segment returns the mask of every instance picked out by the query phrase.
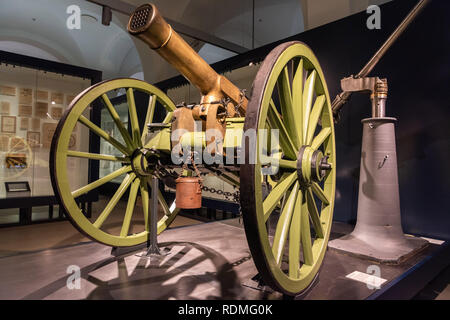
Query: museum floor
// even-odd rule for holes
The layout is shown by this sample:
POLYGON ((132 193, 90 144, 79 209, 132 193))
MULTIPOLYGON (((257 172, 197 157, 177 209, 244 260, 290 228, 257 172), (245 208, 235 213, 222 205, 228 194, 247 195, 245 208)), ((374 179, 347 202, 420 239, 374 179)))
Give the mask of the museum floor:
MULTIPOLYGON (((0 257, 29 252, 77 244, 78 243, 92 241, 85 237, 74 228, 69 221, 43 223, 23 226, 0 228, 0 257)), ((126 206, 126 201, 120 201, 114 209, 107 221, 107 227, 112 231, 120 230, 120 228, 126 206)), ((177 216, 171 227, 184 226, 202 223, 200 221, 181 216, 177 216)), ((100 201, 93 203, 92 211, 94 216, 101 212, 100 209, 105 207, 108 199, 101 197, 100 201)), ((137 201, 136 210, 140 210, 140 201, 137 201)), ((44 208, 44 214, 47 214, 48 209, 44 208)), ((139 218, 138 212, 135 216, 139 218)), ((4 216, 4 220, 9 219, 4 216)), ((137 221, 133 219, 133 222, 137 221)))
MULTIPOLYGON (((281 295, 255 289, 256 285, 251 279, 256 271, 248 249, 244 231, 237 219, 206 223, 180 216, 175 221, 172 229, 165 232, 160 238, 161 246, 170 249, 170 254, 159 259, 150 260, 136 256, 137 252, 125 253, 117 257, 110 256, 110 248, 91 241, 81 235, 66 221, 0 229, 0 282, 2 286, 0 293, 0 299, 187 299, 280 299, 281 295), (67 274, 66 269, 68 264, 80 265, 82 278, 82 290, 69 291, 66 287, 67 274), (157 286, 160 290, 153 290, 157 286)), ((339 299, 357 299, 369 297, 371 292, 364 283, 346 279, 346 275, 355 270, 364 271, 369 263, 334 252, 328 252, 319 280, 305 299, 321 299, 325 297, 339 299)), ((418 299, 450 299, 450 268, 447 268, 414 298, 418 299)), ((413 259, 403 267, 389 266, 382 267, 383 276, 390 281, 415 264, 413 259)), ((348 225, 337 223, 333 226, 333 236, 348 232, 348 225)), ((111 228, 115 228, 115 224, 126 204, 122 202, 115 210, 116 217, 111 220, 111 228)), ((106 204, 103 199, 93 206, 94 212, 106 204)))

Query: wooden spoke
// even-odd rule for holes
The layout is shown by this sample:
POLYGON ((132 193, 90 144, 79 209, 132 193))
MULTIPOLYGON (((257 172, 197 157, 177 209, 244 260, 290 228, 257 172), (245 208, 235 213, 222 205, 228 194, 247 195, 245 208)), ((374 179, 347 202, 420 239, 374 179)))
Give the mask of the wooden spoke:
POLYGON ((275 207, 286 192, 294 182, 297 178, 297 173, 293 172, 284 176, 280 182, 276 185, 263 202, 263 207, 264 219, 266 222, 275 207))
POLYGON ((151 95, 149 98, 149 103, 143 129, 141 139, 143 145, 145 142, 146 137, 148 133, 148 124, 153 122, 154 115, 156 103, 157 99, 155 95, 151 95))
POLYGON ((332 131, 331 128, 323 128, 319 133, 313 140, 311 144, 311 147, 315 150, 317 150, 330 135, 332 131))
POLYGON ((291 169, 296 170, 297 168, 297 161, 292 160, 278 159, 276 160, 279 162, 279 167, 286 169, 291 169))
POLYGON ((308 127, 306 131, 306 138, 305 143, 306 145, 310 145, 312 141, 317 125, 319 119, 323 109, 326 99, 324 95, 321 95, 317 97, 312 110, 310 116, 308 127))
POLYGON ((173 112, 168 112, 166 116, 163 121, 163 123, 169 123, 171 121, 173 116, 173 112))
POLYGON ((168 226, 173 220, 176 216, 180 209, 176 207, 175 201, 172 203, 170 207, 169 207, 162 194, 161 191, 158 191, 158 200, 164 212, 164 216, 159 220, 158 225, 158 234, 168 226))
POLYGON ((280 264, 282 259, 286 240, 288 235, 292 217, 299 188, 299 184, 297 180, 288 198, 280 216, 276 229, 273 242, 272 250, 277 264, 280 264))
POLYGON ((272 165, 272 164, 282 168, 287 169, 296 170, 297 168, 297 161, 291 160, 282 159, 278 156, 281 154, 275 153, 277 154, 273 154, 270 156, 261 155, 260 157, 260 161, 262 166, 267 165, 267 166, 272 165))
POLYGON ((314 182, 313 182, 311 186, 314 193, 320 199, 324 205, 328 205, 329 204, 329 200, 327 196, 318 183, 314 182))
POLYGON ((127 94, 127 100, 129 108, 130 123, 131 123, 132 136, 133 142, 139 146, 140 147, 142 147, 141 135, 140 132, 138 120, 136 107, 134 95, 133 88, 128 88, 127 91, 126 96, 127 94))
POLYGON ((322 238, 324 237, 322 226, 320 219, 319 213, 314 199, 312 191, 308 188, 306 192, 306 196, 308 208, 312 223, 317 235, 317 237, 322 238))
POLYGON ((279 98, 280 99, 281 113, 283 117, 284 123, 289 133, 289 135, 295 147, 295 150, 299 148, 299 139, 297 135, 297 131, 296 126, 297 126, 293 108, 292 95, 290 85, 289 75, 288 70, 288 66, 285 66, 278 79, 277 83, 279 98))
POLYGON ((287 129, 284 124, 272 100, 271 100, 269 104, 269 108, 268 115, 269 122, 272 129, 279 129, 279 136, 280 144, 281 148, 286 156, 287 157, 293 160, 296 159, 296 149, 294 144, 287 129))
POLYGON ((119 115, 106 94, 102 94, 102 99, 113 120, 118 128, 125 142, 128 146, 129 147, 135 148, 137 147, 133 142, 127 130, 124 126, 121 120, 119 115))
POLYGON ((303 252, 304 263, 307 265, 312 265, 314 261, 313 262, 312 243, 311 238, 310 225, 307 202, 305 196, 303 199, 301 213, 301 241, 303 252))
POLYGON ((303 198, 302 192, 298 192, 293 214, 290 227, 289 234, 289 277, 296 279, 299 277, 300 263, 300 252, 301 230, 301 213, 303 198))
POLYGON ((71 193, 73 198, 75 198, 83 194, 87 193, 108 182, 121 175, 130 171, 131 171, 131 166, 129 165, 124 167, 123 167, 105 176, 87 185, 72 192, 71 193))
POLYGON ((314 94, 315 84, 317 72, 314 69, 309 75, 306 81, 303 94, 303 119, 304 123, 303 126, 304 140, 306 137, 310 113, 311 112, 312 102, 314 94))
POLYGON ((71 157, 85 158, 89 159, 98 160, 117 161, 120 162, 128 162, 130 161, 128 157, 114 156, 110 155, 98 154, 91 153, 78 151, 69 150, 68 152, 67 150, 67 155, 71 157))
POLYGON ((303 136, 304 136, 302 132, 303 128, 303 114, 302 110, 303 106, 303 75, 304 71, 303 66, 303 59, 300 59, 299 64, 293 78, 292 90, 293 110, 293 116, 295 120, 297 134, 298 140, 301 144, 303 140, 303 136))
POLYGON ((162 194, 160 190, 158 192, 158 199, 159 203, 162 207, 163 211, 165 215, 171 215, 173 212, 170 207, 169 207, 162 194))
POLYGON ((82 115, 80 115, 78 120, 100 137, 104 139, 116 148, 123 153, 127 155, 131 155, 132 151, 128 148, 126 147, 107 133, 102 129, 93 123, 88 119, 82 115))
POLYGON ((126 237, 128 234, 131 221, 132 215, 133 214, 136 200, 138 189, 140 185, 140 179, 135 179, 132 184, 130 190, 129 196, 122 228, 120 234, 121 237, 126 237))
POLYGON ((116 205, 128 188, 135 177, 136 177, 134 173, 129 173, 125 178, 120 185, 113 196, 110 200, 107 205, 99 216, 93 224, 95 228, 101 228, 101 227, 116 205))

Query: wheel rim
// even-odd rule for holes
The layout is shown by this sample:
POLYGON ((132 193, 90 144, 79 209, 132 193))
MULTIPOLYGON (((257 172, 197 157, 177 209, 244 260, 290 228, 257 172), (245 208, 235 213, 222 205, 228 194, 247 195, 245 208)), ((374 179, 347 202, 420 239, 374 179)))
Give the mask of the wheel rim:
POLYGON ((263 62, 253 84, 252 94, 247 111, 244 130, 271 128, 279 130, 279 143, 283 156, 280 162, 280 179, 272 184, 271 191, 263 198, 262 183, 264 176, 261 172, 262 165, 261 158, 257 151, 262 140, 258 138, 256 146, 245 145, 246 159, 250 159, 250 153, 254 152, 257 156, 256 164, 245 163, 241 168, 241 203, 243 210, 245 228, 250 247, 256 266, 264 281, 269 285, 287 294, 297 294, 307 288, 319 271, 326 249, 331 227, 335 189, 335 152, 334 129, 329 96, 324 76, 316 57, 306 45, 298 42, 289 42, 279 46, 272 51, 263 62), (275 211, 280 213, 273 232, 266 227, 266 221, 277 219, 275 211))
MULTIPOLYGON (((153 121, 157 101, 166 109, 167 113, 164 122, 168 124, 176 105, 159 89, 142 81, 134 79, 115 79, 97 84, 85 90, 74 99, 58 124, 52 143, 50 157, 50 168, 52 185, 56 195, 68 214, 72 224, 84 234, 94 240, 112 246, 133 246, 147 241, 149 230, 149 214, 148 210, 149 198, 149 189, 148 182, 152 175, 143 176, 141 171, 133 165, 136 150, 143 149, 146 132, 146 125, 142 131, 139 127, 134 96, 135 90, 148 94, 151 98, 147 112, 145 124, 153 121), (122 167, 101 178, 75 190, 71 190, 68 174, 67 158, 79 158, 120 162, 122 167), (76 198, 93 190, 123 174, 127 174, 109 202, 97 218, 91 221, 82 212, 76 202, 76 198), (122 156, 115 154, 87 153, 68 149, 73 129, 78 122, 109 143, 117 150, 121 152, 122 156), (83 113, 97 98, 102 102, 119 130, 124 142, 122 143, 84 117, 83 113), (124 194, 129 188, 129 196, 121 229, 119 236, 101 229, 112 211, 124 194), (131 136, 127 131, 106 93, 123 88, 126 90, 129 119, 131 126, 131 136), (139 193, 141 196, 145 227, 144 231, 129 236, 130 223, 133 215, 136 198, 139 193)), ((158 222, 158 235, 173 221, 178 211, 173 204, 169 207, 160 191, 157 198, 165 214, 158 222)))

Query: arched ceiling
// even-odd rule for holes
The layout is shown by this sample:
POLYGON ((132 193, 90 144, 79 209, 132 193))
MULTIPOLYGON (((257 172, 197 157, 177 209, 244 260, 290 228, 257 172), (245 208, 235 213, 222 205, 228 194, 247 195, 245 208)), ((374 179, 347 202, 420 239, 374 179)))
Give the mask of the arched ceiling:
MULTIPOLYGON (((128 18, 125 14, 114 12, 110 26, 101 25, 101 6, 83 0, 0 0, 0 49, 50 59, 103 71, 104 79, 143 73, 146 80, 152 83, 174 76, 177 72, 139 40, 129 36, 125 29, 128 18), (82 18, 81 30, 69 30, 66 26, 67 13, 66 8, 73 3, 80 6, 82 14, 95 18, 82 18)), ((365 9, 368 4, 381 4, 389 0, 254 0, 255 7, 254 18, 254 41, 252 38, 253 0, 152 0, 164 16, 178 22, 247 48, 257 47, 335 20, 365 9)), ((188 42, 210 63, 232 56, 231 52, 185 37, 188 42)), ((120 0, 137 7, 148 0, 120 0)))
POLYGON ((115 17, 109 27, 101 24, 101 8, 86 1, 78 0, 0 0, 0 50, 11 51, 23 54, 36 56, 71 64, 86 67, 103 71, 104 78, 130 75, 141 70, 140 58, 133 42, 123 28, 120 21, 115 17), (66 12, 67 6, 74 4, 80 5, 82 15, 90 15, 91 17, 82 16, 80 30, 69 30, 66 25, 66 21, 69 16, 66 12), (48 54, 44 57, 42 56, 44 52, 48 54))

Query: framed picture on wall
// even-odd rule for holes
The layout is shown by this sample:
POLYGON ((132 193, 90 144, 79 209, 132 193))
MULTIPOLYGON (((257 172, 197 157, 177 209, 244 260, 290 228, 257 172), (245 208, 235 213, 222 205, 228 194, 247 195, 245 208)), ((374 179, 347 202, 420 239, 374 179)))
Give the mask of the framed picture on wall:
POLYGON ((29 119, 27 118, 20 118, 20 130, 28 130, 29 126, 29 119))
POLYGON ((7 152, 9 149, 9 143, 10 139, 9 135, 1 134, 0 135, 0 151, 5 152, 7 152))
POLYGON ((56 92, 52 92, 51 95, 51 102, 55 104, 63 104, 64 102, 64 94, 62 93, 56 92))
POLYGON ((42 132, 43 136, 42 137, 42 143, 44 148, 50 148, 52 139, 57 126, 57 123, 44 123, 43 125, 42 132))
POLYGON ((30 105, 19 105, 18 110, 18 116, 25 117, 31 117, 32 115, 32 106, 30 105))
POLYGON ((35 105, 35 116, 41 118, 47 118, 48 108, 48 103, 46 102, 36 102, 35 105))
POLYGON ((39 145, 40 143, 40 132, 36 132, 28 131, 27 134, 27 141, 28 143, 31 147, 35 147, 39 145))
POLYGON ((14 116, 2 116, 1 121, 1 131, 5 133, 15 133, 16 131, 16 117, 14 116))
POLYGON ((31 121, 31 130, 34 131, 40 131, 40 119, 38 118, 32 118, 31 121))
POLYGON ((19 104, 28 104, 28 105, 32 104, 32 97, 33 89, 27 88, 20 88, 19 93, 19 104))
POLYGON ((44 101, 48 101, 49 94, 48 91, 42 90, 37 90, 36 93, 36 99, 39 100, 44 101))
POLYGON ((62 107, 52 107, 51 110, 51 117, 56 120, 58 120, 62 117, 62 113, 63 111, 62 107))
POLYGON ((6 101, 2 101, 0 104, 0 114, 7 115, 9 115, 10 111, 10 103, 6 101))
POLYGON ((66 95, 66 104, 68 105, 75 99, 76 95, 66 95))
POLYGON ((15 87, 7 86, 0 86, 0 94, 3 95, 12 96, 16 96, 16 89, 15 87))

